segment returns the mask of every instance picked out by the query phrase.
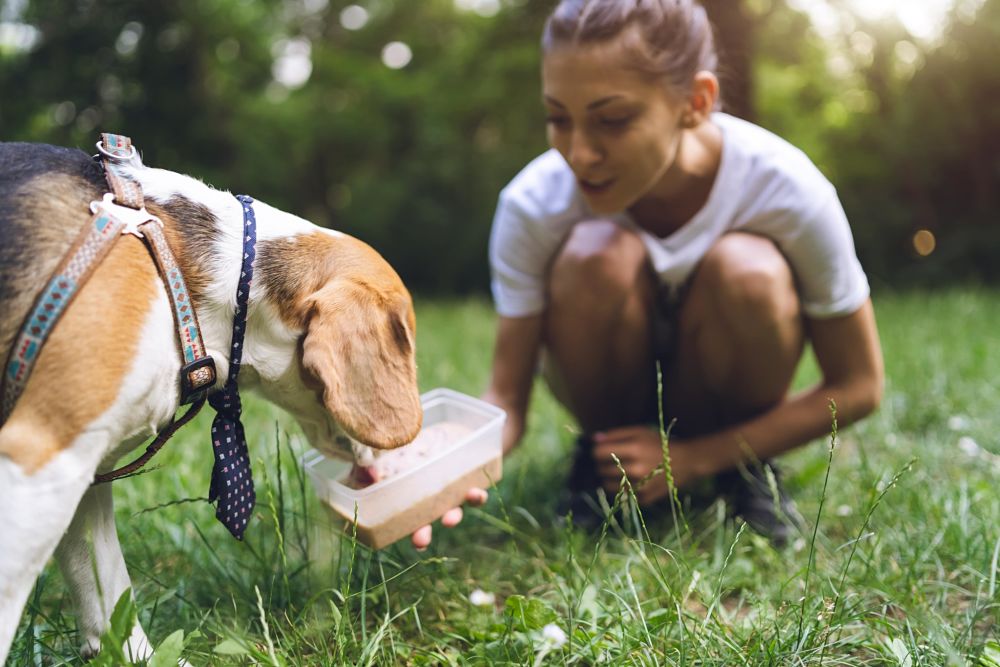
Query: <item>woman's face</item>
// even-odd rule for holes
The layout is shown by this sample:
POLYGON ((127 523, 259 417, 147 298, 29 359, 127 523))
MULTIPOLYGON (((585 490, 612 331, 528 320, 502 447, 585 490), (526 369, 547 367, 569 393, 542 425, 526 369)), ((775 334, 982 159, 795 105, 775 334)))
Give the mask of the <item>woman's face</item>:
POLYGON ((545 55, 542 68, 543 99, 547 114, 548 139, 551 146, 558 150, 572 169, 587 203, 595 213, 612 214, 632 206, 662 180, 675 159, 682 130, 679 122, 686 106, 673 95, 664 84, 627 66, 623 48, 617 41, 605 43, 558 48, 545 55))

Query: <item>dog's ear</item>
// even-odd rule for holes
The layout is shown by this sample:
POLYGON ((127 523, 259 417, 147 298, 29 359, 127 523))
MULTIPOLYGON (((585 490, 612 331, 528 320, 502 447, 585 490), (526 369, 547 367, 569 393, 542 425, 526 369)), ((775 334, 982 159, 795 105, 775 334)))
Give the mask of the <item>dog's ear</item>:
POLYGON ((391 449, 411 442, 421 429, 422 413, 416 375, 414 317, 409 298, 404 295, 391 298, 359 282, 336 279, 311 296, 307 329, 302 348, 304 369, 322 383, 324 403, 335 419, 350 436, 362 443, 378 449, 391 449))

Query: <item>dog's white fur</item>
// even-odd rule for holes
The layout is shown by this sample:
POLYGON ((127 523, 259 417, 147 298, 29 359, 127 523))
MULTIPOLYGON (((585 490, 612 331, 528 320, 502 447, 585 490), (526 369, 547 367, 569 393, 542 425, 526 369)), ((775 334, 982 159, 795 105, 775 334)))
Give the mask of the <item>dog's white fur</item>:
MULTIPOLYGON (((177 379, 181 363, 171 309, 162 286, 145 319, 131 367, 113 404, 40 468, 31 472, 0 452, 0 504, 5 518, 0 525, 0 665, 5 661, 32 585, 54 551, 78 609, 78 623, 86 656, 96 653, 116 600, 131 585, 114 524, 111 485, 89 486, 95 472, 110 470, 120 457, 154 435, 178 410, 177 379)), ((325 404, 302 380, 300 342, 304 332, 289 325, 263 296, 261 283, 255 280, 250 296, 251 303, 240 377, 241 390, 256 390, 297 417, 312 445, 330 455, 345 456, 345 430, 325 404)), ((234 197, 188 177, 135 164, 128 171, 140 183, 148 200, 163 202, 178 194, 209 209, 218 218, 221 231, 215 253, 220 259, 197 313, 207 349, 216 361, 220 387, 227 376, 233 313, 242 251, 242 207, 234 197)), ((322 233, 342 237, 260 202, 255 203, 258 241, 322 233)), ((126 652, 139 659, 149 658, 152 648, 138 623, 127 643, 126 652)), ((0 436, 11 441, 29 440, 37 435, 15 418, 16 410, 0 432, 0 436)), ((419 411, 414 372, 412 393, 419 411)))

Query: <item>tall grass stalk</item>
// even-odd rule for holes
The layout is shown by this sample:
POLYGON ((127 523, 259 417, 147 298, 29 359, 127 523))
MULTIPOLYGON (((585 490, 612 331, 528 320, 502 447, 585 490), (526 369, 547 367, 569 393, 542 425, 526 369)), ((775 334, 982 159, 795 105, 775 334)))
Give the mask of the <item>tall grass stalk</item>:
POLYGON ((674 523, 676 540, 680 544, 682 535, 681 528, 683 522, 683 534, 687 534, 689 530, 680 501, 678 491, 673 478, 669 447, 670 433, 674 425, 673 420, 668 427, 665 423, 663 400, 663 380, 661 363, 657 359, 656 364, 657 396, 657 405, 659 434, 663 456, 663 470, 669 493, 671 512, 674 523))
POLYGON ((259 614, 259 619, 267 646, 267 654, 273 667, 283 667, 276 654, 275 649, 270 633, 270 629, 267 620, 262 598, 259 587, 255 586, 254 589, 256 595, 257 607, 259 614))
POLYGON ((808 557, 805 576, 803 596, 801 602, 797 633, 797 645, 801 648, 804 638, 803 629, 806 607, 809 601, 810 583, 811 575, 815 564, 816 546, 816 541, 826 499, 834 453, 837 443, 838 430, 837 425, 837 414, 835 402, 831 399, 829 405, 831 416, 831 430, 824 479, 812 532, 808 547, 808 557))

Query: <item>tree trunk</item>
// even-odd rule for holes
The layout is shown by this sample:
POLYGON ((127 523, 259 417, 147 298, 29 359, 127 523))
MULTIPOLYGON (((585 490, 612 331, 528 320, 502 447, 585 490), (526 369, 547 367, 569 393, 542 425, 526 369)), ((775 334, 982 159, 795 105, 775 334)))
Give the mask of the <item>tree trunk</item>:
POLYGON ((751 61, 754 45, 754 22, 744 6, 744 0, 701 0, 715 28, 716 43, 719 54, 719 72, 723 109, 729 113, 748 120, 754 120, 753 89, 751 61))

